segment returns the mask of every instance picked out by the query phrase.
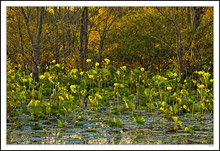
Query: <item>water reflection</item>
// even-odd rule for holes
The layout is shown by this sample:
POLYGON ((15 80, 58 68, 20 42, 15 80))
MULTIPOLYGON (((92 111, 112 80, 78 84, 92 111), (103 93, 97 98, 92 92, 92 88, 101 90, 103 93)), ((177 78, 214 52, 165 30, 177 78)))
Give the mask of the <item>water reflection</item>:
POLYGON ((167 119, 163 119, 162 115, 158 114, 157 112, 153 113, 153 118, 151 113, 143 112, 143 111, 138 113, 144 117, 146 121, 145 125, 140 126, 136 126, 133 121, 132 116, 128 114, 114 115, 118 117, 125 126, 126 127, 121 128, 117 127, 111 127, 107 125, 103 122, 103 117, 109 115, 100 114, 100 119, 93 117, 97 114, 91 114, 91 110, 89 113, 84 110, 84 122, 86 123, 79 126, 74 125, 72 119, 77 116, 77 114, 73 114, 69 116, 69 120, 66 121, 63 128, 58 128, 57 123, 55 119, 50 119, 50 123, 46 120, 32 121, 29 120, 28 116, 16 117, 12 117, 7 124, 7 144, 89 144, 93 145, 98 144, 118 144, 122 145, 129 144, 204 144, 213 144, 213 119, 207 114, 203 122, 197 121, 196 118, 189 118, 184 115, 179 117, 183 122, 183 125, 190 125, 200 129, 196 130, 196 129, 191 133, 186 133, 182 130, 178 130, 177 132, 169 131, 168 130, 173 128, 174 122, 167 119), (17 120, 21 121, 22 126, 19 127, 14 124, 13 120, 17 120), (89 114, 90 118, 86 118, 89 114))

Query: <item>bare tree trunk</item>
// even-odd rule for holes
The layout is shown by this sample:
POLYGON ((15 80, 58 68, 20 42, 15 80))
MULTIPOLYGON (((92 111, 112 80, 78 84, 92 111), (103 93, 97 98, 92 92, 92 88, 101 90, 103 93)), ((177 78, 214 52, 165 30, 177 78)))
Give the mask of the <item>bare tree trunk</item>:
POLYGON ((199 46, 197 43, 197 42, 199 38, 196 33, 197 32, 197 28, 198 28, 201 22, 203 15, 204 11, 203 13, 203 7, 192 7, 191 10, 191 25, 193 30, 193 34, 196 36, 194 37, 193 38, 191 45, 191 49, 195 57, 196 65, 196 70, 199 70, 200 66, 199 68, 200 65, 199 64, 200 55, 199 46))
POLYGON ((183 83, 184 81, 184 69, 182 60, 181 49, 181 39, 180 30, 178 29, 176 33, 176 39, 177 51, 179 63, 180 71, 179 69, 180 73, 180 83, 183 83))
POLYGON ((18 14, 16 14, 17 16, 18 24, 18 28, 20 40, 21 46, 22 56, 24 69, 24 73, 26 70, 26 64, 24 50, 23 37, 21 31, 20 18, 18 14))
POLYGON ((101 36, 100 41, 99 53, 98 62, 101 63, 103 50, 104 42, 104 41, 106 37, 107 33, 115 20, 116 20, 117 17, 115 17, 115 19, 114 17, 109 25, 107 25, 107 23, 108 17, 106 20, 106 24, 104 29, 102 33, 101 35, 100 33, 100 38, 101 36))
MULTIPOLYGON (((59 62, 59 52, 58 43, 59 37, 58 39, 59 35, 57 22, 55 23, 56 25, 56 35, 55 48, 56 54, 55 56, 56 64, 60 63, 59 62)), ((57 19, 59 16, 57 11, 57 7, 54 7, 54 14, 57 21, 59 19, 57 19)))
POLYGON ((68 30, 67 28, 68 40, 68 53, 70 57, 71 51, 71 36, 70 23, 69 9, 69 6, 67 9, 67 15, 68 21, 67 22, 67 26, 68 30))
MULTIPOLYGON (((64 64, 66 64, 66 60, 65 51, 65 36, 64 23, 65 21, 66 23, 66 16, 64 12, 65 17, 64 15, 64 22, 62 24, 63 26, 63 31, 62 29, 63 35, 62 33, 63 41, 63 54, 64 60, 64 64)), ((65 9, 66 11, 66 8, 65 9)))
POLYGON ((40 15, 39 24, 37 27, 38 30, 36 38, 36 42, 34 42, 34 40, 30 30, 29 23, 29 15, 28 13, 28 17, 25 13, 24 9, 22 8, 21 7, 23 15, 25 19, 27 30, 32 44, 33 54, 33 63, 32 74, 32 78, 33 78, 35 82, 39 82, 39 72, 38 67, 40 63, 39 56, 40 58, 40 39, 42 31, 43 20, 44 14, 44 7, 41 7, 40 11, 40 15))
POLYGON ((187 7, 187 23, 190 24, 191 24, 191 18, 190 7, 187 7))
POLYGON ((44 7, 41 7, 40 13, 40 17, 39 22, 38 31, 36 41, 36 45, 32 45, 34 52, 34 58, 33 71, 32 75, 33 79, 37 82, 39 82, 39 72, 38 67, 40 63, 40 39, 42 31, 43 20, 44 14, 44 7))
MULTIPOLYGON (((173 22, 171 23, 173 23, 176 35, 176 42, 177 52, 177 56, 179 61, 179 65, 180 79, 180 83, 183 83, 184 79, 184 69, 182 60, 181 49, 181 35, 179 27, 177 22, 176 21, 176 17, 174 11, 173 12, 173 16, 174 17, 170 18, 161 11, 160 10, 159 8, 156 9, 167 19, 171 21, 173 22)), ((174 8, 173 10, 175 10, 174 8)))
POLYGON ((98 62, 101 63, 102 58, 102 54, 103 50, 104 40, 102 38, 100 41, 99 54, 98 62))
POLYGON ((84 65, 84 45, 83 47, 84 39, 84 19, 85 7, 82 11, 80 18, 80 29, 81 27, 80 32, 80 59, 82 67, 83 68, 84 67, 83 63, 84 65))
POLYGON ((84 63, 85 67, 87 67, 87 63, 86 60, 88 57, 88 7, 85 7, 84 21, 85 25, 84 23, 85 26, 84 30, 85 28, 84 34, 85 44, 84 49, 85 47, 84 54, 84 63))

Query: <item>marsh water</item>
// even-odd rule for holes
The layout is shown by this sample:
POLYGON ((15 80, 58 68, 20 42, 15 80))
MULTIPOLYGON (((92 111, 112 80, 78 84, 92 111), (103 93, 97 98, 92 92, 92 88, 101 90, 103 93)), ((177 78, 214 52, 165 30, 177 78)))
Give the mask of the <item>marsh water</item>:
POLYGON ((52 117, 46 120, 38 119, 40 120, 30 120, 30 115, 23 114, 19 116, 9 117, 7 124, 7 144, 79 144, 90 144, 94 145, 99 144, 166 144, 213 144, 213 119, 212 115, 205 113, 203 116, 199 114, 192 117, 185 115, 178 116, 184 126, 195 127, 190 133, 184 132, 184 130, 173 130, 175 123, 162 113, 159 111, 149 112, 146 110, 137 110, 133 111, 133 115, 142 115, 146 121, 144 125, 136 125, 133 121, 132 115, 130 111, 127 111, 120 114, 109 114, 108 110, 100 110, 97 112, 92 111, 87 107, 82 110, 83 113, 80 114, 81 118, 80 120, 78 119, 79 115, 78 110, 73 111, 70 115, 63 116, 63 127, 59 127, 56 118, 52 117), (104 123, 104 119, 111 119, 116 115, 125 126, 121 128, 116 126, 112 127, 104 123), (14 121, 19 121, 21 125, 16 125, 14 121), (204 120, 198 120, 198 118, 202 118, 204 120))

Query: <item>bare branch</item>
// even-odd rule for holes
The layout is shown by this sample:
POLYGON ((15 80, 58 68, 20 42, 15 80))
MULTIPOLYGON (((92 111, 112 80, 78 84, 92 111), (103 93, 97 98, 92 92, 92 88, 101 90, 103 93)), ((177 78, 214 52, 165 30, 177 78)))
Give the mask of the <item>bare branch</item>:
MULTIPOLYGON (((26 15, 24 10, 22 6, 21 8, 22 12, 25 19, 25 21, 28 33, 32 44, 34 44, 33 36, 32 36, 29 25, 29 19, 26 15)), ((29 15, 28 14, 28 16, 29 16, 29 15)))

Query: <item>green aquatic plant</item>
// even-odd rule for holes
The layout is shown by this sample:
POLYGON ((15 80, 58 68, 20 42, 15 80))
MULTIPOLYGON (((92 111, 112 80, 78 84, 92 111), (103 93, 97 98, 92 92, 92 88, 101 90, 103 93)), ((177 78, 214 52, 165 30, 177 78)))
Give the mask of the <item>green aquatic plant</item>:
POLYGON ((133 120, 136 125, 141 125, 145 124, 146 121, 145 121, 144 117, 140 116, 133 116, 133 120))

